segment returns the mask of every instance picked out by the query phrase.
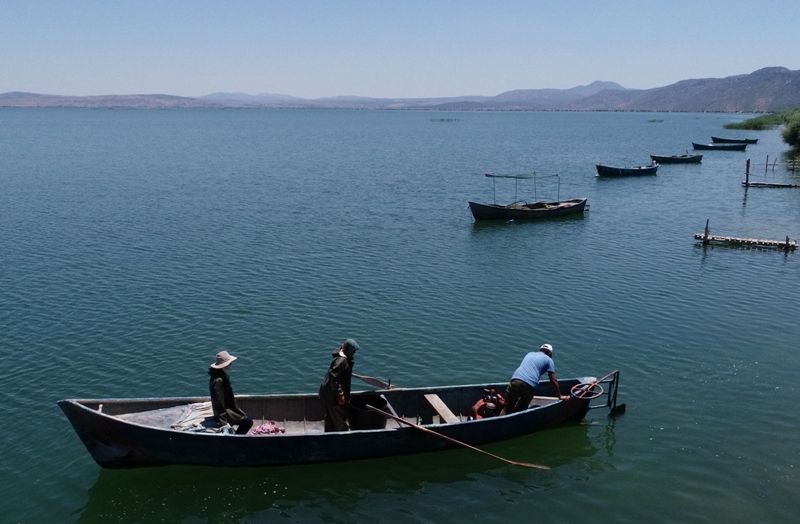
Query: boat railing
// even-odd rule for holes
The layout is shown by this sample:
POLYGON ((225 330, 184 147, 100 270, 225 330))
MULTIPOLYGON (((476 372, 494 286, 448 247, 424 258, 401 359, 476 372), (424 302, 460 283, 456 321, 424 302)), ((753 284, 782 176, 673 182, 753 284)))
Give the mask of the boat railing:
POLYGON ((557 189, 557 200, 560 201, 560 174, 544 175, 539 175, 534 172, 529 174, 512 175, 508 175, 489 173, 485 173, 485 176, 493 179, 493 190, 494 204, 497 205, 496 194, 496 179, 499 178, 514 179, 515 183, 515 203, 518 202, 518 181, 521 180, 533 179, 534 183, 534 201, 538 200, 537 192, 536 179, 543 178, 549 178, 556 177, 558 182, 557 189))
POLYGON ((603 389, 603 393, 598 398, 605 396, 605 403, 601 404, 597 403, 589 406, 589 409, 598 409, 609 408, 611 413, 615 412, 617 407, 617 398, 620 370, 616 370, 597 382, 603 389))

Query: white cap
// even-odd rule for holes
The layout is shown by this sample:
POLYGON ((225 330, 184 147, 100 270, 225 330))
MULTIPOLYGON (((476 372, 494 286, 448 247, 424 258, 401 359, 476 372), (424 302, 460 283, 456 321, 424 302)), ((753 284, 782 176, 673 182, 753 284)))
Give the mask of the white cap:
POLYGON ((553 349, 552 345, 548 344, 543 344, 540 348, 540 350, 545 350, 552 353, 553 351, 553 349))

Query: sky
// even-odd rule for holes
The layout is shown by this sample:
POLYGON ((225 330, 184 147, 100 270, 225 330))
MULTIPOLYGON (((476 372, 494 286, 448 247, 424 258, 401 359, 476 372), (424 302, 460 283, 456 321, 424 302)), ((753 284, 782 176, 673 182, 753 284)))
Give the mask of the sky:
POLYGON ((18 91, 62 95, 157 94, 200 96, 216 92, 269 93, 311 98, 349 95, 383 98, 415 98, 477 95, 492 96, 514 89, 569 88, 599 80, 616 82, 627 88, 646 89, 668 85, 688 78, 717 78, 748 73, 771 65, 800 70, 800 0, 655 1, 579 0, 478 1, 410 0, 248 1, 0 0, 0 93, 18 91))

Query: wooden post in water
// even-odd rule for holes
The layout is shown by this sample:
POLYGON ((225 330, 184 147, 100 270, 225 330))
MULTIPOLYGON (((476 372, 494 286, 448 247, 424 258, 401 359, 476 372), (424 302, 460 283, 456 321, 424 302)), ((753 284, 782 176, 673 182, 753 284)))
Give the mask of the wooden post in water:
POLYGON ((769 159, 769 155, 767 155, 765 165, 765 173, 767 172, 768 168, 769 159))
POLYGON ((747 159, 746 164, 746 176, 745 187, 748 187, 749 185, 749 177, 750 163, 750 159, 747 159))
MULTIPOLYGON (((707 219, 704 235, 703 242, 704 245, 707 245, 709 242, 709 219, 707 219)), ((749 159, 748 161, 748 166, 749 164, 749 159)))

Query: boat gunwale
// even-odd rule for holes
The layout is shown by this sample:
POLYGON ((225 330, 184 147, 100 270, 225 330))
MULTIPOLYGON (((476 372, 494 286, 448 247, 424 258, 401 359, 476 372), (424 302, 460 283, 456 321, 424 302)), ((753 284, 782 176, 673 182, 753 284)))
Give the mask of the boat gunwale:
MULTIPOLYGON (((73 404, 86 412, 84 416, 103 417, 124 424, 138 427, 153 431, 161 431, 214 437, 221 436, 232 436, 222 433, 190 432, 175 429, 143 424, 121 418, 117 415, 108 414, 92 408, 84 403, 92 403, 103 404, 107 402, 176 401, 186 401, 177 404, 173 407, 189 405, 195 403, 208 401, 208 397, 156 397, 134 398, 78 399, 64 399, 57 401, 60 407, 64 403, 73 404)), ((355 391, 353 395, 364 393, 388 393, 437 391, 446 390, 455 390, 469 388, 486 388, 487 383, 436 387, 400 388, 355 391)), ((451 423, 429 424, 423 424, 424 427, 450 427, 467 423, 480 422, 485 422, 497 419, 513 420, 512 418, 541 408, 545 408, 564 402, 557 400, 552 402, 500 417, 467 420, 451 423)), ((408 426, 365 430, 351 430, 347 432, 314 433, 300 434, 271 434, 270 437, 315 437, 325 435, 338 435, 351 433, 396 431, 402 429, 414 429, 408 426)), ((299 394, 246 395, 236 395, 236 400, 272 398, 276 399, 295 398, 301 399, 317 398, 317 394, 309 393, 299 394)), ((582 381, 593 377, 574 377, 567 379, 562 379, 563 382, 582 381)), ((238 437, 263 437, 263 435, 232 435, 238 437)), ((131 413, 141 413, 149 410, 128 412, 131 413)), ((497 386, 493 383, 489 386, 497 386)))

